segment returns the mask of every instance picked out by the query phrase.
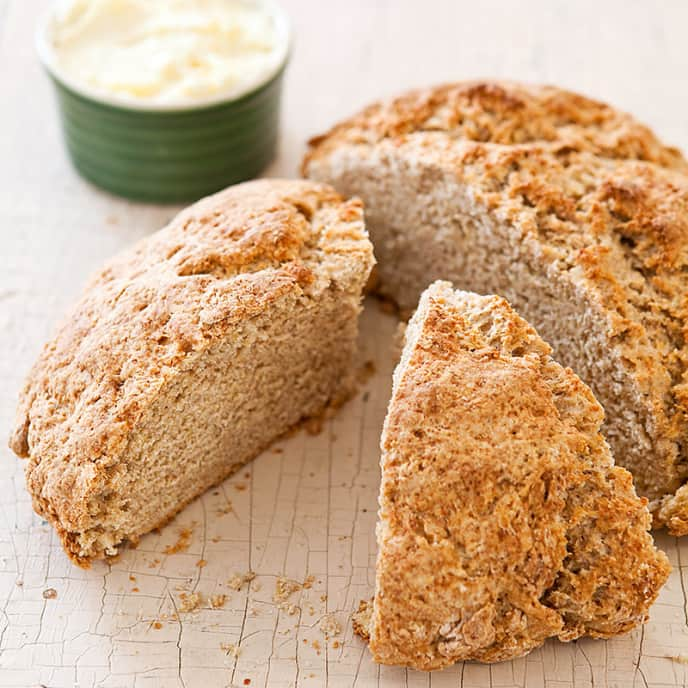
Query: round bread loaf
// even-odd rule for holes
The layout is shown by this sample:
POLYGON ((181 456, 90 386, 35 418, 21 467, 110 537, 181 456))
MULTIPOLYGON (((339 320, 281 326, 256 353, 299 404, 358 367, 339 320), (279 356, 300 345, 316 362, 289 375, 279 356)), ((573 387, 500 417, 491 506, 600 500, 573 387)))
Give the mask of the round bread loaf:
POLYGON ((649 499, 656 527, 665 526, 675 535, 688 534, 688 179, 688 164, 677 150, 663 146, 646 126, 606 105, 558 88, 475 81, 418 91, 372 106, 312 142, 303 170, 308 177, 333 184, 342 194, 359 196, 365 202, 367 223, 379 263, 380 290, 407 312, 414 308, 423 289, 435 279, 449 279, 457 288, 505 296, 551 345, 558 361, 573 368, 592 389, 606 411, 604 430, 617 462, 631 470, 638 492, 649 499))

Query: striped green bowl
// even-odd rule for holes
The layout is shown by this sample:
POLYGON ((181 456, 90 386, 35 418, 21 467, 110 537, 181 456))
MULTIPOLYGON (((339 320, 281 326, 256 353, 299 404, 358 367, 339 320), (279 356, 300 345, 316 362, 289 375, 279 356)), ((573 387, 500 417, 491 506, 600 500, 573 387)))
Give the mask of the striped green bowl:
POLYGON ((46 46, 47 25, 43 25, 38 32, 38 52, 55 86, 67 149, 76 169, 89 181, 115 194, 137 200, 160 203, 180 203, 194 200, 230 185, 257 176, 274 158, 277 142, 282 81, 288 58, 288 50, 278 71, 269 80, 237 98, 188 107, 149 107, 109 102, 70 82, 59 74, 46 46))

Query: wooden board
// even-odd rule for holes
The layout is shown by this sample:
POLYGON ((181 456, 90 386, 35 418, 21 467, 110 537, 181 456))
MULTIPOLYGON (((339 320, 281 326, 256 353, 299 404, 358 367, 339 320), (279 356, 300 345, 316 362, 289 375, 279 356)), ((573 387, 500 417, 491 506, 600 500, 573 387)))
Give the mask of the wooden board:
MULTIPOLYGON (((32 513, 20 463, 4 445, 0 448, 0 686, 154 687, 279 686, 546 687, 671 687, 688 685, 688 665, 672 658, 688 655, 688 541, 660 535, 658 539, 675 568, 645 628, 613 641, 550 642, 524 659, 491 667, 467 663, 434 675, 374 666, 361 642, 352 635, 350 613, 372 590, 379 434, 389 393, 395 320, 370 303, 362 321, 362 360, 374 360, 375 372, 357 396, 314 437, 302 432, 267 452, 240 474, 194 503, 160 533, 150 535, 114 563, 83 571, 69 564, 50 528, 32 513), (308 585, 285 600, 274 598, 280 576, 308 585), (251 571, 257 576, 239 587, 235 577, 251 571)), ((506 2, 447 0, 327 3, 310 0, 284 0, 294 19, 296 46, 286 85, 281 152, 269 174, 295 176, 305 140, 370 100, 413 85, 485 75, 555 82, 609 100, 652 124, 664 139, 688 148, 688 52, 685 48, 688 4, 682 0, 651 2, 612 0, 506 2)), ((35 59, 31 33, 46 0, 0 0, 0 333, 0 432, 8 433, 21 380, 45 339, 90 272, 108 256, 165 223, 177 209, 130 204, 94 189, 74 175, 63 151, 50 88, 35 59)))

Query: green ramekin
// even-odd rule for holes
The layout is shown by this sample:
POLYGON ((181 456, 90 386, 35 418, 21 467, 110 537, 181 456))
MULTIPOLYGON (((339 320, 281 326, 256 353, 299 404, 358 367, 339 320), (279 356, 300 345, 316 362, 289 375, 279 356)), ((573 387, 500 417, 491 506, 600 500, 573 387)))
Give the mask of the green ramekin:
POLYGON ((274 158, 277 143, 282 82, 289 55, 289 28, 286 16, 279 7, 270 3, 282 25, 286 42, 284 60, 268 79, 251 90, 230 99, 215 98, 185 106, 161 106, 126 102, 91 92, 58 72, 48 38, 50 15, 42 22, 37 33, 37 49, 42 62, 55 86, 67 150, 74 165, 84 178, 112 193, 135 200, 158 203, 179 203, 192 201, 231 185, 257 176, 274 158))

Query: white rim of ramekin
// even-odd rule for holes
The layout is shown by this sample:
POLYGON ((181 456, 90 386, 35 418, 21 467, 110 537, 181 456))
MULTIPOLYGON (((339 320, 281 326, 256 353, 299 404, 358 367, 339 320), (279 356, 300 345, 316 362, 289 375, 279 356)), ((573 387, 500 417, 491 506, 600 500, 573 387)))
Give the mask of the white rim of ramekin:
POLYGON ((274 79, 285 66, 290 56, 292 40, 291 23, 285 10, 278 3, 271 0, 252 0, 268 9, 276 21, 277 31, 282 43, 280 59, 267 75, 246 84, 239 90, 228 95, 218 94, 185 102, 155 103, 128 97, 109 94, 83 84, 63 72, 57 64, 56 54, 49 36, 56 7, 56 3, 40 18, 35 35, 35 44, 40 61, 50 75, 70 90, 90 100, 112 107, 145 112, 174 112, 191 111, 234 102, 264 86, 274 79))

